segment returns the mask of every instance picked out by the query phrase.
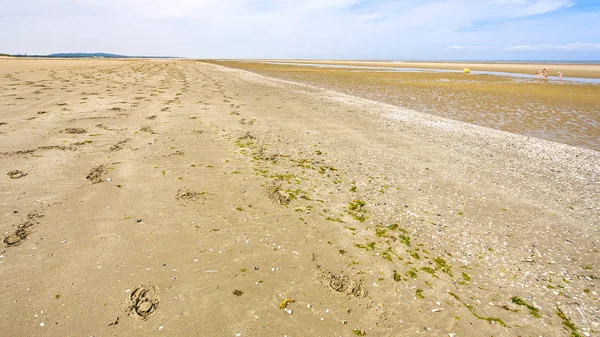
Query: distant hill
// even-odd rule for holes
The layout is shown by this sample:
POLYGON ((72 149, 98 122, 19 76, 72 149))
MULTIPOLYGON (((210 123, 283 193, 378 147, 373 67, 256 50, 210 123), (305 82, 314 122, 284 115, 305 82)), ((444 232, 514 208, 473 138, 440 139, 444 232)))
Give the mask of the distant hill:
POLYGON ((8 55, 4 55, 7 56, 21 57, 36 58, 176 58, 171 56, 128 56, 106 53, 54 53, 56 54, 42 55, 30 55, 24 54, 8 55))
POLYGON ((50 54, 46 57, 67 58, 92 58, 96 57, 109 58, 126 58, 127 56, 113 54, 105 53, 57 53, 55 54, 50 54))

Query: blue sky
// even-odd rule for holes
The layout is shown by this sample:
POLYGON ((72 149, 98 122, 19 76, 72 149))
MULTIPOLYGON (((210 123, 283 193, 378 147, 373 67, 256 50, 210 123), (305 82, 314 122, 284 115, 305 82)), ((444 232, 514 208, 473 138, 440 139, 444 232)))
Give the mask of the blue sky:
POLYGON ((0 0, 0 52, 36 54, 63 52, 104 52, 132 55, 167 55, 206 58, 293 58, 352 59, 515 60, 600 60, 600 0, 307 0, 47 0, 0 0))

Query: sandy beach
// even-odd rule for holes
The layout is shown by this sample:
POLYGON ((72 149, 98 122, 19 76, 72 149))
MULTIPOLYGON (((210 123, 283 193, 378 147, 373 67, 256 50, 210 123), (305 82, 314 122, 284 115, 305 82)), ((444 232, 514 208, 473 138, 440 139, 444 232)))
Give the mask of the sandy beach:
POLYGON ((595 336, 599 332, 600 152, 475 125, 342 92, 199 61, 185 60, 37 60, 1 59, 0 64, 0 143, 2 242, 0 258, 0 336, 512 336, 595 336))

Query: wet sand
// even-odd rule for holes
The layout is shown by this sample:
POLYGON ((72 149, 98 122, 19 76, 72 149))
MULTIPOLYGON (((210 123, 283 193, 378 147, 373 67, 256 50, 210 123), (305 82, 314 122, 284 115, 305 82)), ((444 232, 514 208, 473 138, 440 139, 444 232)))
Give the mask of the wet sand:
POLYGON ((353 336, 364 332, 368 336, 554 336, 595 335, 598 330, 598 251, 600 223, 598 152, 481 127, 333 91, 201 62, 166 60, 0 60, 0 144, 2 243, 0 254, 0 336, 353 336))
POLYGON ((557 76, 557 72, 560 71, 567 77, 600 78, 600 64, 579 64, 547 63, 497 63, 475 62, 396 62, 392 61, 388 62, 376 61, 338 61, 334 60, 330 61, 300 60, 256 60, 256 62, 261 62, 278 61, 291 63, 347 65, 351 65, 377 67, 412 68, 435 69, 461 70, 467 68, 473 71, 492 71, 514 73, 529 74, 534 75, 543 68, 547 68, 550 75, 557 76))
POLYGON ((600 85, 571 83, 554 81, 514 79, 500 76, 444 73, 358 71, 353 69, 335 69, 300 67, 287 65, 267 64, 252 62, 217 62, 223 65, 252 71, 265 75, 309 84, 365 98, 461 121, 515 133, 597 150, 600 150, 600 85))

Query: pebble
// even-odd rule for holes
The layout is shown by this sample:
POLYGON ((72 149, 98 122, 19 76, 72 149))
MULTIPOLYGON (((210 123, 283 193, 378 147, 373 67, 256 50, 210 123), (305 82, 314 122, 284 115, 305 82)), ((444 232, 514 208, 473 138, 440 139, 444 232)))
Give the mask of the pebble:
POLYGON ((45 326, 45 322, 44 324, 43 322, 39 324, 42 328, 43 327, 45 326))
POLYGON ((286 311, 288 315, 292 315, 293 314, 293 310, 291 309, 286 309, 286 311))
POLYGON ((159 331, 165 328, 163 327, 165 326, 160 326, 158 329, 159 331))

